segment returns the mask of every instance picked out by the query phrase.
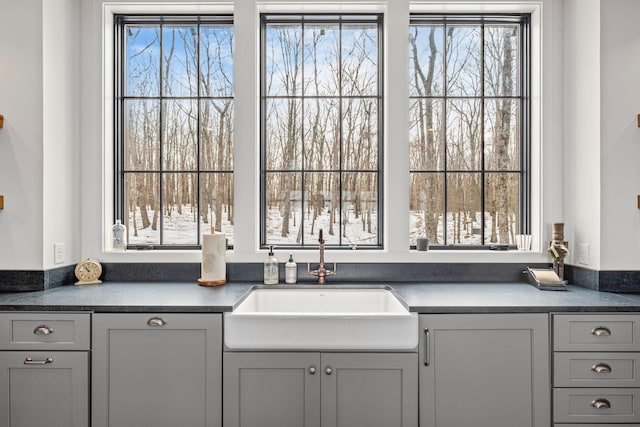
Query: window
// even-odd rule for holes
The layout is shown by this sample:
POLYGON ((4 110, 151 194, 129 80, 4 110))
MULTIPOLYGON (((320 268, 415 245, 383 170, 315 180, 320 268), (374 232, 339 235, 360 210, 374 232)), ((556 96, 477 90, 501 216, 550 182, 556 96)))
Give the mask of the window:
POLYGON ((382 15, 372 14, 304 14, 262 14, 261 19, 261 246, 298 247, 317 246, 320 229, 328 247, 382 247, 381 195, 382 135, 382 60, 381 43, 382 15))
POLYGON ((415 247, 416 237, 427 236, 432 244, 441 247, 450 246, 483 247, 494 244, 513 244, 515 234, 529 232, 530 177, 529 172, 529 80, 528 15, 500 15, 490 16, 468 15, 411 15, 409 50, 410 90, 410 243, 415 247))
POLYGON ((231 245, 233 241, 233 24, 232 16, 173 15, 156 16, 115 15, 115 22, 115 209, 114 216, 127 225, 128 241, 130 247, 177 248, 195 248, 199 246, 201 234, 213 227, 226 233, 231 245))

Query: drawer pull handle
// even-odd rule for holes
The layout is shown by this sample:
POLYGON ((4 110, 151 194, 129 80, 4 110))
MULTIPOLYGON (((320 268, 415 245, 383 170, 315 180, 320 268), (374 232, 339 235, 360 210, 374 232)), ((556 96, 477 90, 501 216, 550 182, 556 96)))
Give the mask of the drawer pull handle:
POLYGON ((595 336, 610 336, 611 332, 609 328, 603 326, 599 326, 599 327, 594 328, 591 330, 591 334, 595 336))
POLYGON ((605 363, 600 363, 593 365, 591 368, 592 371, 599 374, 600 373, 610 373, 612 370, 611 366, 605 363))
POLYGON ((50 326, 46 325, 39 325, 34 329, 33 333, 37 335, 48 335, 53 333, 55 331, 50 326))
POLYGON ((157 317, 153 317, 148 320, 147 323, 150 326, 162 326, 166 325, 166 321, 164 319, 157 317))
POLYGON ((611 408, 611 404, 609 400, 602 398, 598 398, 600 399, 593 400, 591 404, 591 406, 597 409, 607 409, 611 408))
POLYGON ((28 357, 24 360, 23 364, 26 365, 43 365, 53 363, 53 358, 49 357, 43 360, 34 360, 30 357, 28 357))

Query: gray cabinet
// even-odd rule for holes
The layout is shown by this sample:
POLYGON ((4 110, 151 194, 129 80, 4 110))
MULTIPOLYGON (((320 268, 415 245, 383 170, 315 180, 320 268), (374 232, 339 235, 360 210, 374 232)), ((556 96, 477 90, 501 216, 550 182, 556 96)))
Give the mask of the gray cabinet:
POLYGON ((320 427, 320 410, 319 406, 321 369, 319 353, 224 353, 224 427, 236 426, 241 427, 320 427))
POLYGON ((92 398, 92 427, 176 427, 219 427, 221 423, 221 363, 222 347, 221 314, 185 314, 164 313, 160 314, 95 314, 93 325, 92 398))
POLYGON ((550 423, 550 400, 549 337, 548 314, 443 314, 443 315, 420 315, 420 427, 548 427, 550 423))
POLYGON ((322 373, 321 395, 322 427, 390 427, 417 427, 418 423, 417 374, 417 355, 409 353, 362 353, 358 354, 340 353, 323 353, 321 357, 322 373))
POLYGON ((236 353, 230 352, 224 354, 224 427, 231 427, 401 427, 417 427, 417 355, 413 353, 302 353, 274 352, 236 353))
POLYGON ((85 427, 89 426, 89 335, 90 315, 81 313, 0 313, 0 378, 0 427, 48 427, 52 426, 85 427))
POLYGON ((564 423, 584 427, 597 425, 601 427, 613 425, 636 426, 640 425, 640 380, 638 372, 640 361, 640 316, 636 314, 598 313, 582 313, 578 314, 557 314, 553 315, 554 343, 554 415, 555 427, 562 427, 564 423))

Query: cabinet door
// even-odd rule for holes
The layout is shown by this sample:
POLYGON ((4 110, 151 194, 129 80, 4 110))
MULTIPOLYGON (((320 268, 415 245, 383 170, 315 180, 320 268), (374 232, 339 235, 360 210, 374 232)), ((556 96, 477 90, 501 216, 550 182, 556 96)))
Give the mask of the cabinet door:
POLYGON ((461 315, 422 315, 420 319, 420 427, 548 427, 550 423, 550 387, 548 314, 489 314, 461 315))
POLYGON ((164 314, 95 314, 93 325, 93 350, 92 413, 93 427, 176 427, 218 427, 221 423, 221 359, 222 355, 221 324, 221 314, 164 314))
POLYGON ((246 353, 236 353, 230 352, 224 354, 224 427, 320 427, 320 353, 270 353, 266 352, 246 353))
POLYGON ((321 358, 322 390, 322 427, 418 427, 418 409, 417 354, 397 353, 323 353, 321 358))
POLYGON ((2 351, 0 355, 0 427, 48 427, 52 426, 87 427, 89 423, 89 387, 88 352, 36 352, 2 351))

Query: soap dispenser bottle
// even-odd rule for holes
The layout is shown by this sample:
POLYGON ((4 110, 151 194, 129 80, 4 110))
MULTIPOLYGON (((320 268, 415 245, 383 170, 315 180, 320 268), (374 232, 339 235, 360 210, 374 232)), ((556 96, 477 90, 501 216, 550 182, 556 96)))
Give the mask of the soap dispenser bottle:
POLYGON ((264 263, 264 284, 271 285, 278 284, 279 280, 279 271, 278 262, 274 255, 273 250, 273 246, 270 246, 268 256, 264 263))
POLYGON ((285 283, 290 284, 295 284, 297 281, 297 265, 294 261, 291 253, 288 261, 285 265, 285 283))
POLYGON ((120 219, 117 219, 115 224, 112 227, 112 249, 115 251, 125 251, 126 247, 126 227, 122 224, 120 219))

